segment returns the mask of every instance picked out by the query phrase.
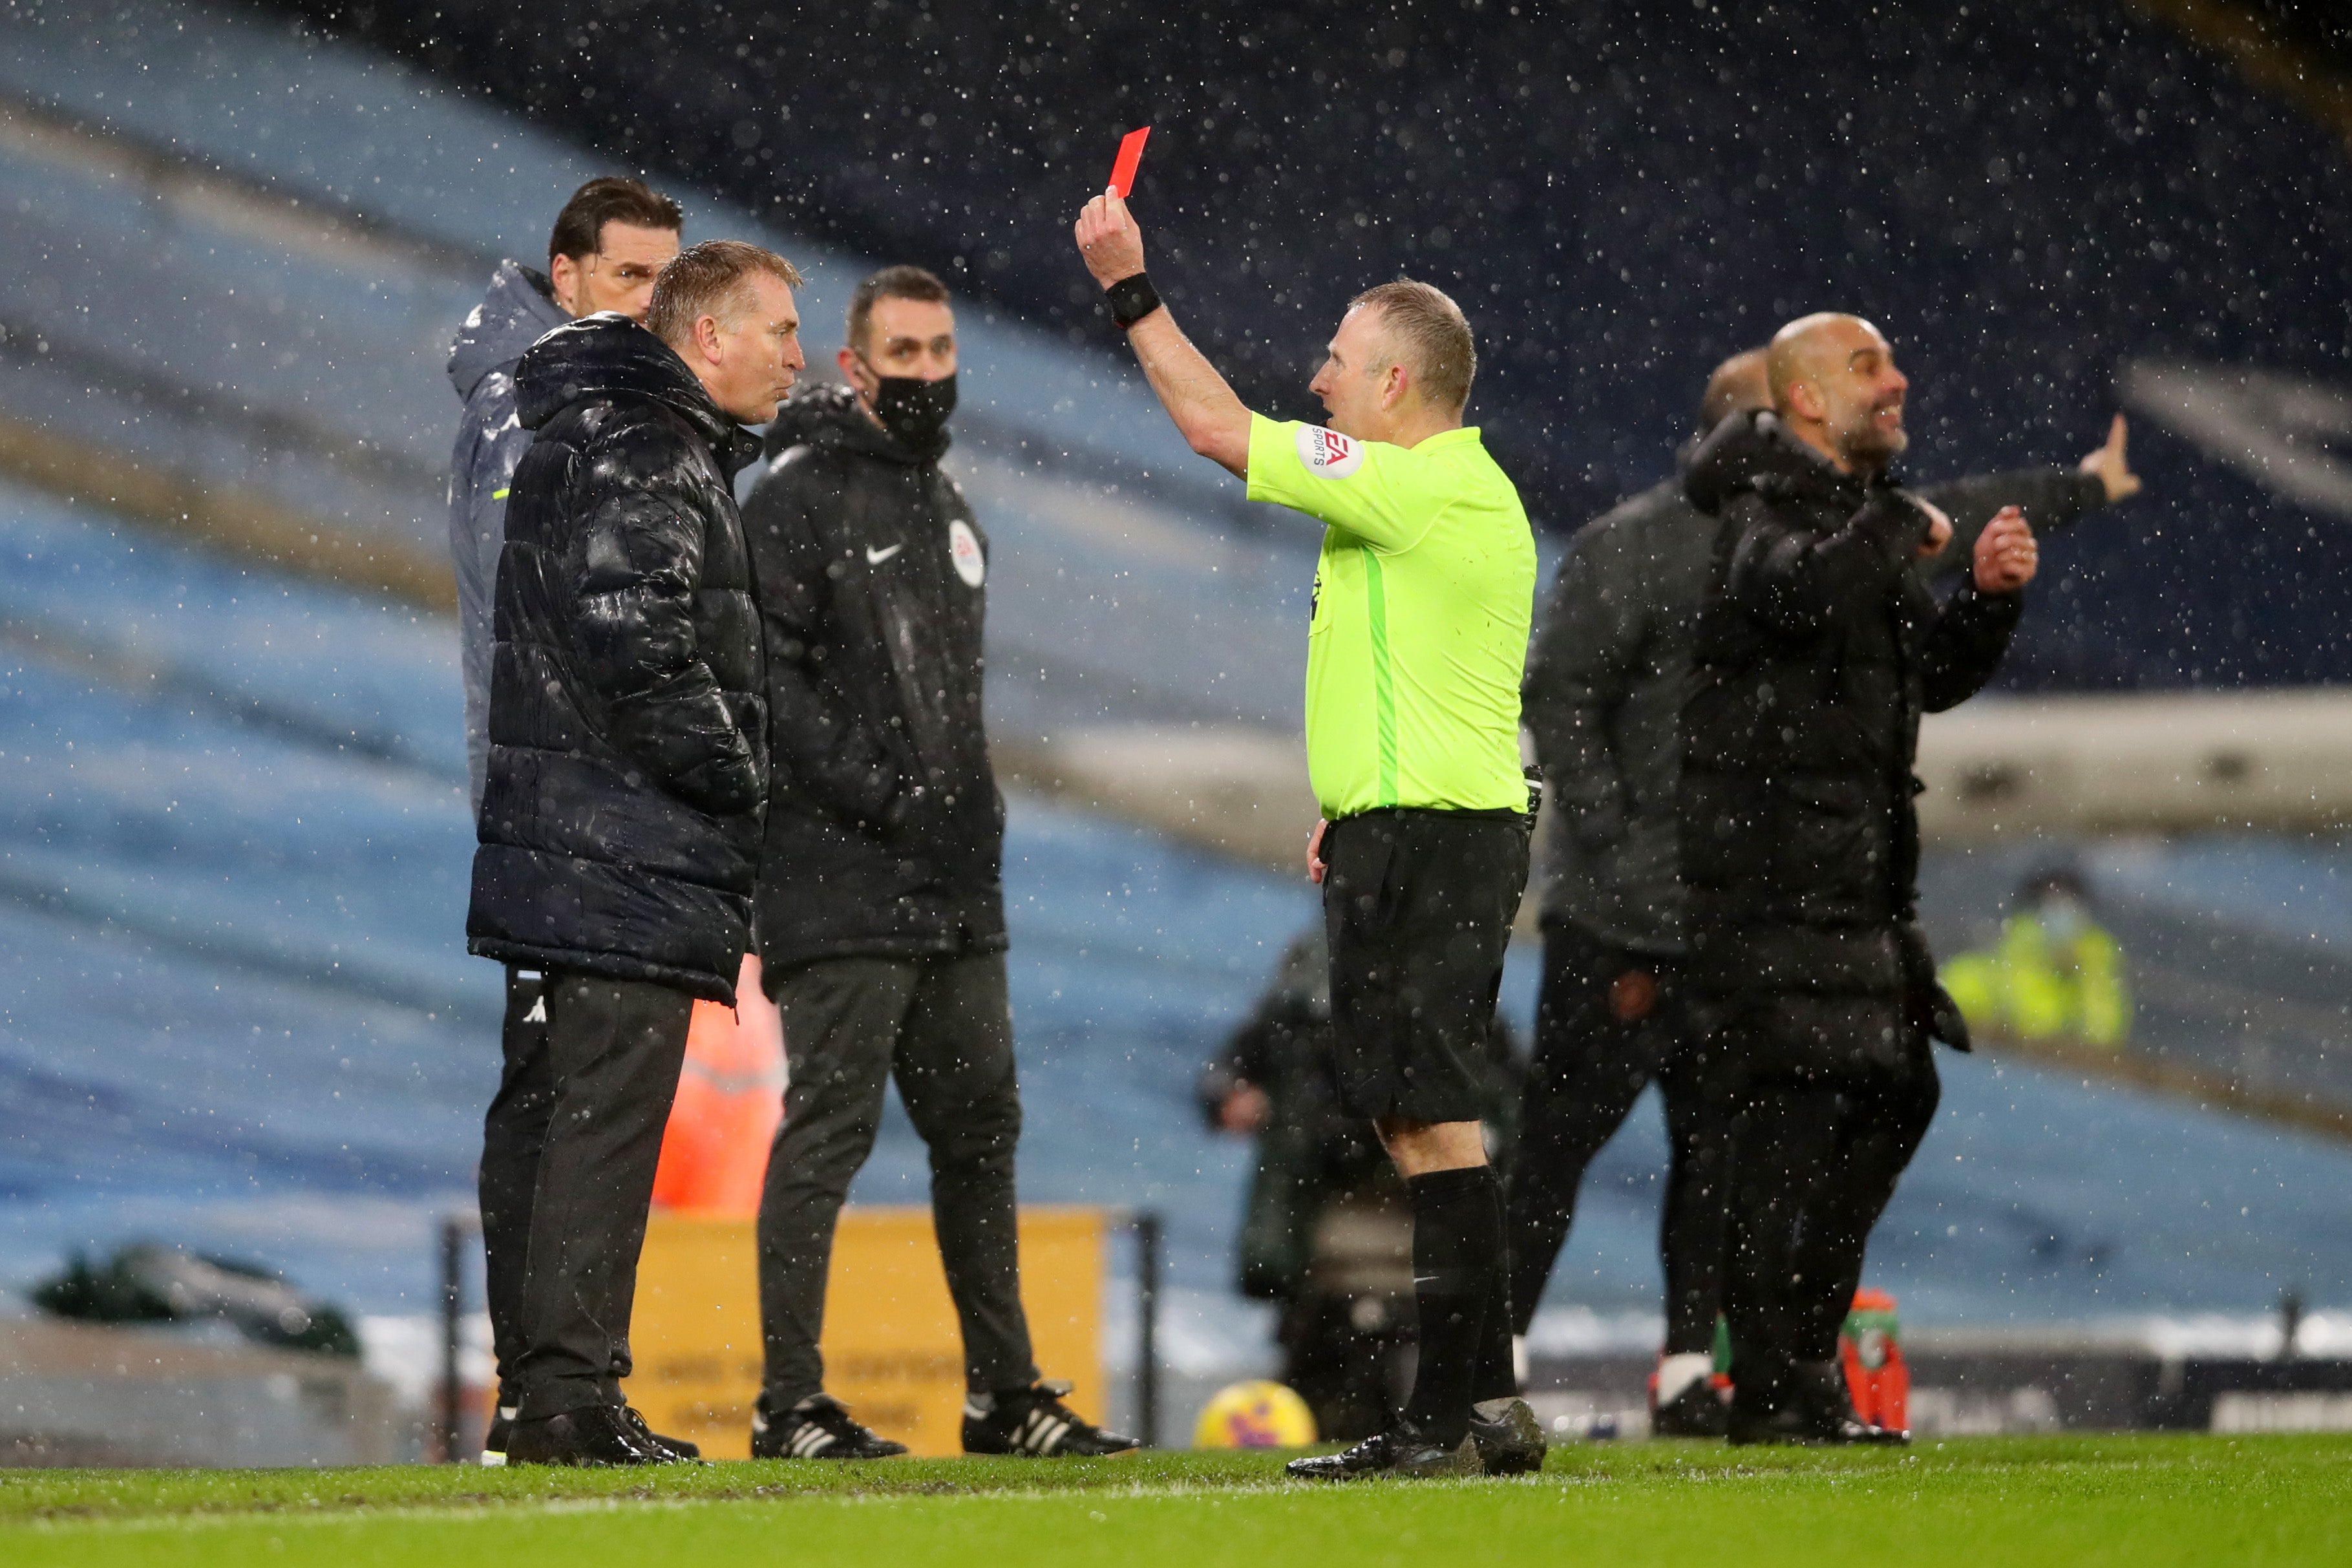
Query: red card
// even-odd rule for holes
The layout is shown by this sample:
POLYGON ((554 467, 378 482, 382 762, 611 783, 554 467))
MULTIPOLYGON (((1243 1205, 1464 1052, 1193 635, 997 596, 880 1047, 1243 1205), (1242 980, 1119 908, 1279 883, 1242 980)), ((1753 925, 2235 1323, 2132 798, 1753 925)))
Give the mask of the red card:
POLYGON ((1145 126, 1129 132, 1122 139, 1108 183, 1111 193, 1124 201, 1131 191, 1146 142, 1150 134, 1150 126, 1145 126))

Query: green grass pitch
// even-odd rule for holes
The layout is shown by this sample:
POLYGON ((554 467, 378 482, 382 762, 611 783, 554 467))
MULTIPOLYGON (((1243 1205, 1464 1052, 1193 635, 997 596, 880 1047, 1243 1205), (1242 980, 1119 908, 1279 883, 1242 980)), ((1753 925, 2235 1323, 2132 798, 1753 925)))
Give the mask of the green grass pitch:
POLYGON ((2097 1436, 1926 1441, 1907 1452, 1829 1453, 1688 1444, 1584 1445, 1556 1452, 1542 1475, 1512 1479, 1309 1487, 1284 1481, 1277 1455, 1181 1453, 1099 1461, 750 1462, 646 1473, 412 1468, 330 1471, 0 1471, 0 1561, 15 1568, 125 1563, 385 1565, 563 1564, 747 1568, 753 1563, 1126 1568, 1302 1568, 1459 1564, 1866 1568, 2352 1564, 2352 1436, 2097 1436))

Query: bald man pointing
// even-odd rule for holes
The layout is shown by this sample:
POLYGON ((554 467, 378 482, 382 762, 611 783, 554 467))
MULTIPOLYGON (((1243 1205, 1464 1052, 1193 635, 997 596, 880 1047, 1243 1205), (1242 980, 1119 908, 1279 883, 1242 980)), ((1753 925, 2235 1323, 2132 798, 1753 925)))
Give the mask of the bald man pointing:
POLYGON ((1766 362, 1772 407, 1726 420, 1695 455, 1685 483, 1694 504, 1720 519, 1709 588, 1698 627, 1696 688, 1683 708, 1679 857, 1688 889, 1688 965, 1711 1071, 1741 1115, 1731 1163, 1732 1247, 1724 1296, 1733 1347, 1733 1442, 1857 1443, 1906 1439, 1856 1419, 1837 1358, 1836 1337, 1858 1284, 1867 1237, 1931 1121, 1939 1095, 1929 1037, 1966 1049, 1965 1027, 1940 988, 1916 917, 1916 745, 1921 713, 1951 708, 1980 689, 2004 653, 2038 562, 2034 537, 2016 507, 2002 510, 1976 539, 1969 576, 1939 605, 1919 570, 1952 536, 1945 513, 1893 483, 1887 470, 1905 447, 1906 379, 1885 336, 1858 317, 1823 313, 1792 322, 1773 338, 1766 362))
POLYGON ((1306 724, 1310 776, 1325 817, 1308 848, 1308 877, 1323 886, 1338 1078, 1344 1109, 1372 1122, 1412 1195, 1419 1351, 1414 1386, 1398 1425, 1338 1455, 1293 1461, 1291 1474, 1315 1479, 1520 1472, 1540 1467, 1546 1440, 1514 1381, 1500 1200, 1480 1124, 1477 1065, 1528 866, 1528 795, 1518 754, 1519 692, 1537 568, 1532 536, 1516 490, 1462 420, 1476 359, 1463 313, 1436 288, 1405 280, 1379 286, 1350 302, 1310 387, 1329 413, 1328 426, 1279 423, 1250 412, 1176 326, 1145 276, 1141 238, 1121 199, 1108 193, 1087 204, 1076 239, 1157 395, 1194 450, 1246 479, 1250 497, 1298 510, 1325 523, 1310 631, 1306 724))

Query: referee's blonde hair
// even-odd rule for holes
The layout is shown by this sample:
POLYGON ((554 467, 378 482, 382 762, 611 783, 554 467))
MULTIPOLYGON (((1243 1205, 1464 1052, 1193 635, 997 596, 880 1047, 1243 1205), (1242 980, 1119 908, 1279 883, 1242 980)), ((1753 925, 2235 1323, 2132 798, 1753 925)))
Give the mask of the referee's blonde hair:
POLYGON ((1363 306, 1378 308, 1426 405, 1457 415, 1465 406, 1477 365, 1475 345, 1464 314, 1453 300, 1436 287, 1416 280, 1402 279, 1367 289, 1350 302, 1350 310, 1363 306))

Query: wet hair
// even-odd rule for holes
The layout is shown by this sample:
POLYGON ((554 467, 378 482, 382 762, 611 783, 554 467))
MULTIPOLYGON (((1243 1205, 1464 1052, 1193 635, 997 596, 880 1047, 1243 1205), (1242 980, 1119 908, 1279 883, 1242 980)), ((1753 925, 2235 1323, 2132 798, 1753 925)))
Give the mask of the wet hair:
POLYGON ((1427 405, 1457 414, 1466 404, 1477 363, 1473 338, 1462 311, 1451 298, 1430 284, 1401 279, 1364 291, 1350 302, 1350 310, 1362 305, 1378 308, 1427 405))
POLYGON ((673 346, 685 341, 698 321, 708 314, 728 321, 742 306, 747 279, 761 272, 795 288, 804 281, 795 267, 780 255, 745 241, 709 240, 686 247, 661 270, 655 282, 646 326, 673 346))
POLYGON ((603 226, 615 221, 635 226, 676 232, 682 231, 682 209, 674 199, 656 192, 637 179, 625 176, 602 176, 591 179, 575 191, 559 214, 550 237, 548 253, 551 265, 557 257, 578 258, 600 253, 603 226))
POLYGON ((944 304, 950 300, 947 286, 932 272, 914 265, 896 265, 885 268, 862 280, 854 290, 847 308, 845 342, 853 351, 862 353, 874 306, 879 300, 891 299, 944 304))

